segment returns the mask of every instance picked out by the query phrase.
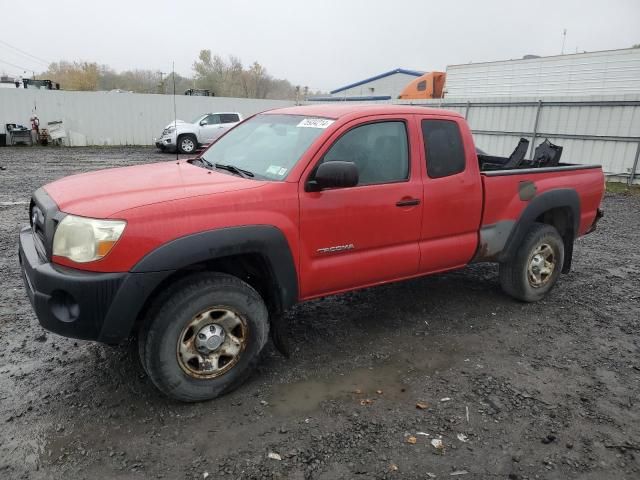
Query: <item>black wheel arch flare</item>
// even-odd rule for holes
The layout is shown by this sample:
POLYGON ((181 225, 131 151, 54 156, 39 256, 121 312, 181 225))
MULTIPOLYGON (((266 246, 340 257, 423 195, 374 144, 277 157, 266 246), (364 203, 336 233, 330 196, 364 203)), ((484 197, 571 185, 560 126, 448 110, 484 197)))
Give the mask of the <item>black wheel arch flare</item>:
POLYGON ((298 279, 294 260, 287 239, 281 230, 276 227, 268 225, 246 225, 248 226, 230 227, 201 232, 178 238, 162 245, 146 255, 132 268, 131 273, 166 271, 176 271, 195 264, 224 257, 245 254, 259 254, 265 259, 278 289, 280 306, 284 311, 298 301, 298 279))
POLYGON ((547 212, 559 208, 568 208, 571 213, 570 228, 564 233, 563 238, 565 245, 565 258, 563 268, 563 274, 570 270, 574 239, 578 236, 581 209, 579 196, 575 189, 553 189, 536 195, 525 208, 511 230, 503 250, 498 256, 498 261, 503 262, 513 257, 527 232, 538 218, 547 212))
POLYGON ((147 301, 161 284, 173 274, 194 265, 226 257, 247 254, 258 254, 264 259, 269 271, 270 279, 276 298, 271 299, 278 311, 284 311, 298 302, 298 280, 296 266, 287 240, 283 232, 276 227, 268 225, 248 225, 217 229, 188 235, 165 243, 147 254, 131 269, 106 318, 99 339, 108 343, 116 343, 129 334, 134 326, 137 318, 147 301))

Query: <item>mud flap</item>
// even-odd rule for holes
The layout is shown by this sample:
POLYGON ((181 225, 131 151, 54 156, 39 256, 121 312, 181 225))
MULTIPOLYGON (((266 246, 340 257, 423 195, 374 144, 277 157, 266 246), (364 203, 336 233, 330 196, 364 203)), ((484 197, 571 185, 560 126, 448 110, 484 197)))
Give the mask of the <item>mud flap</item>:
POLYGON ((574 244, 574 240, 572 236, 569 236, 563 239, 565 243, 565 249, 564 262, 562 268, 561 273, 566 274, 570 273, 572 264, 572 260, 574 244))
POLYGON ((287 336, 285 330, 285 322, 282 314, 276 314, 271 317, 270 324, 271 327, 270 332, 273 343, 277 350, 286 358, 290 358, 290 348, 287 336))

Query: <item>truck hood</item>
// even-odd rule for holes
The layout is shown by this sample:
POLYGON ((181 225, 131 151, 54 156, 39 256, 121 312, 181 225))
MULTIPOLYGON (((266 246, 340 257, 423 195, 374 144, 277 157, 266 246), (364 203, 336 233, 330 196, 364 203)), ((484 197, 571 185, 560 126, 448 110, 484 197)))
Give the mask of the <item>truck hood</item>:
POLYGON ((201 195, 207 195, 260 187, 267 182, 248 179, 230 174, 213 171, 193 165, 185 161, 170 161, 161 163, 103 170, 66 177, 43 187, 57 204, 61 211, 72 214, 95 218, 107 218, 121 211, 145 205, 181 199, 201 195))
POLYGON ((176 126, 177 127, 178 125, 190 123, 185 121, 178 119, 174 121, 173 121, 164 128, 165 129, 176 126))

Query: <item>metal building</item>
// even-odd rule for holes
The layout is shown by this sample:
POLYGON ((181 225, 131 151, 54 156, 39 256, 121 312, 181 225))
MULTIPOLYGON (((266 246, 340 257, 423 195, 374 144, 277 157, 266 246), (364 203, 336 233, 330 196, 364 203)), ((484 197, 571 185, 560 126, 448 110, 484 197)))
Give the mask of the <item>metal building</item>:
POLYGON ((448 66, 444 97, 467 98, 494 97, 531 97, 605 95, 621 95, 631 93, 640 93, 640 48, 622 49, 562 55, 512 60, 465 64, 448 66))
POLYGON ((424 74, 426 72, 399 68, 395 69, 336 89, 330 92, 330 96, 312 97, 307 100, 311 101, 358 101, 385 100, 396 99, 407 84, 412 80, 424 74))

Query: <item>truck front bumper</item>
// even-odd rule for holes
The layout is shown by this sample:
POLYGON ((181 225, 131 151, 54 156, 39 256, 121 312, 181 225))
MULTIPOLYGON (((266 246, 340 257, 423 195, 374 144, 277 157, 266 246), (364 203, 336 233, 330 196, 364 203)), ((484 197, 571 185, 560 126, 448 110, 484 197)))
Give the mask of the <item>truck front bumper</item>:
POLYGON ((164 150, 173 150, 177 147, 176 141, 176 137, 175 133, 171 134, 164 135, 158 138, 154 138, 154 142, 157 148, 164 150))
POLYGON ((42 259, 36 249, 31 228, 26 227, 20 232, 19 249, 19 259, 23 278, 29 299, 40 323, 46 330, 68 337, 99 341, 112 344, 117 343, 128 337, 148 297, 158 284, 172 272, 165 272, 132 273, 127 272, 107 273, 88 272, 58 266, 42 259))

